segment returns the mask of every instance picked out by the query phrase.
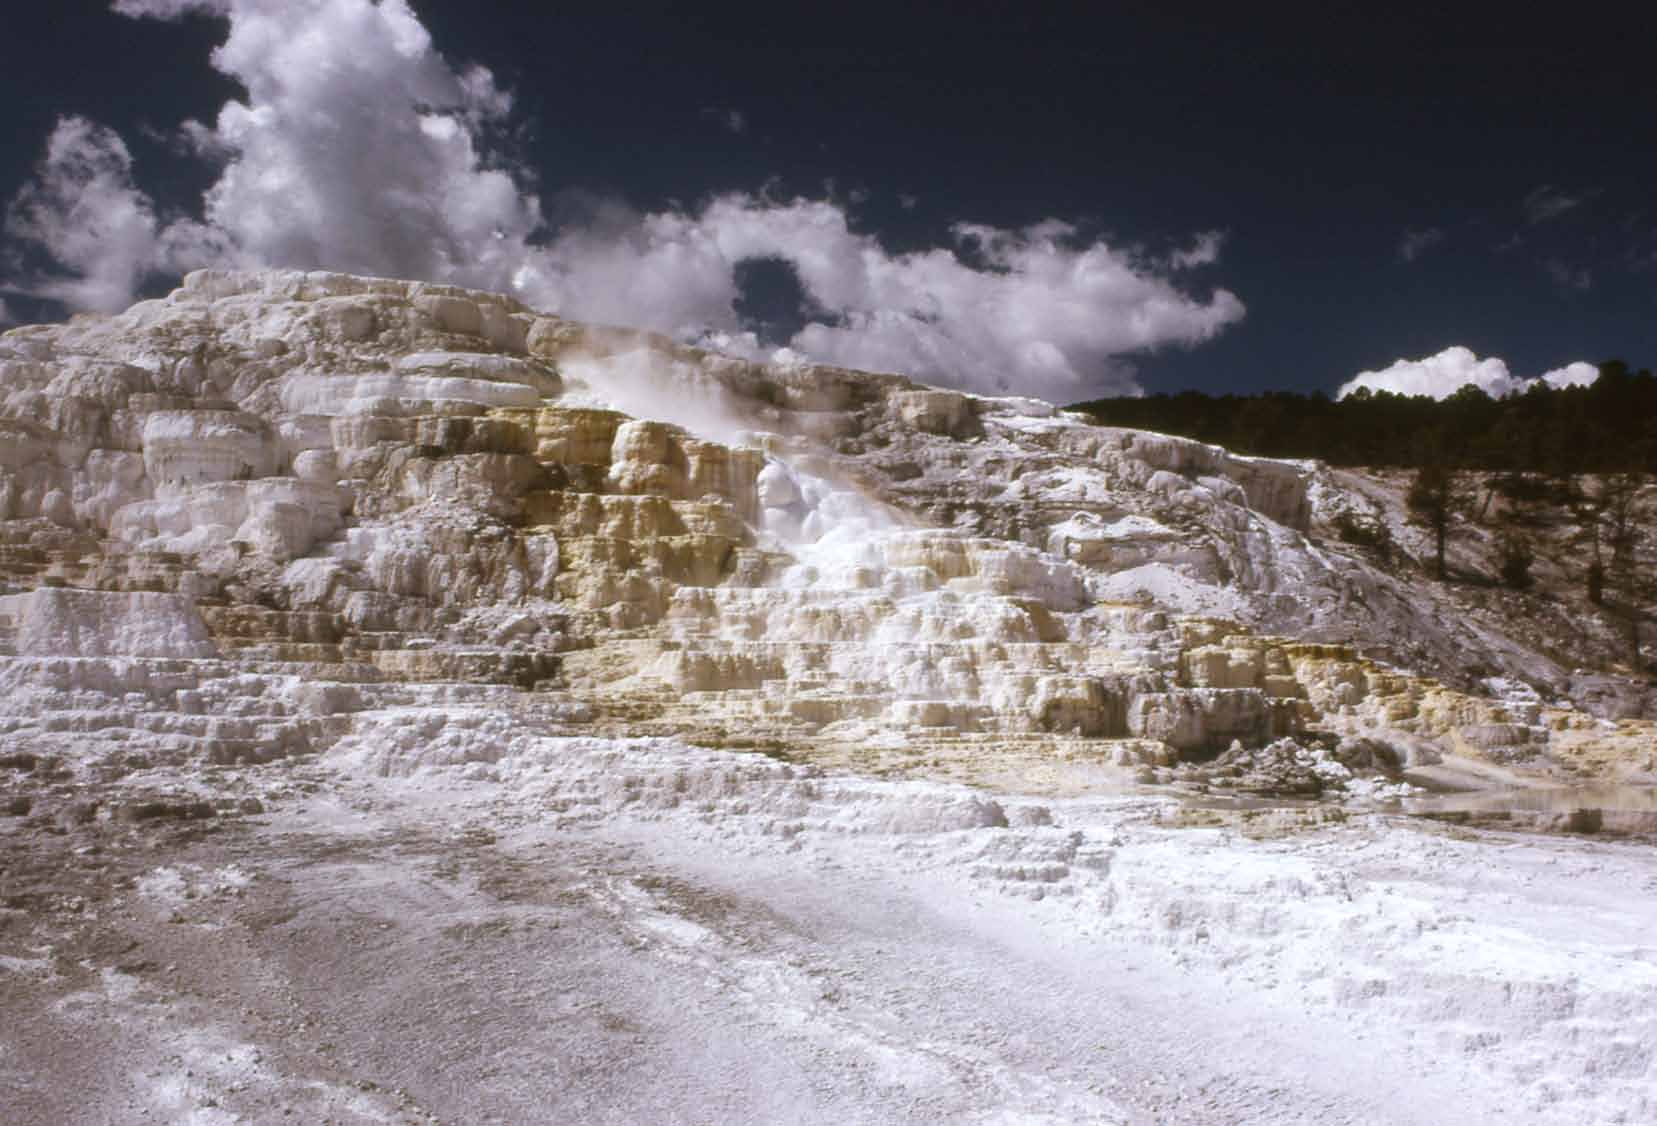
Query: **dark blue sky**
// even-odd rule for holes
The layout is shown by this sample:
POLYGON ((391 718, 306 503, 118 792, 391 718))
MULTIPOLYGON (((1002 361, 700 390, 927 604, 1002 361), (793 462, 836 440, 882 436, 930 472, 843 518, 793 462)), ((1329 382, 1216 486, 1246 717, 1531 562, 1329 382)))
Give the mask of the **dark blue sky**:
MULTIPOLYGON (((517 97, 514 144, 554 216, 590 197, 621 197, 646 210, 735 188, 821 196, 829 182, 856 222, 895 251, 942 243, 958 220, 1014 227, 1057 216, 1117 242, 1164 252, 1206 229, 1226 233, 1219 260, 1181 282, 1198 293, 1223 285, 1247 304, 1247 318, 1207 344, 1133 358, 1147 390, 1331 389, 1360 370, 1462 344, 1530 376, 1577 359, 1657 363, 1657 67, 1649 56, 1651 26, 1594 26, 1582 11, 1556 11, 1543 23, 1462 7, 1456 16, 1415 19, 1395 9, 1367 16, 1324 5, 1314 24, 1292 16, 1167 17, 1133 5, 1020 12, 1012 5, 566 5, 414 0, 412 5, 449 59, 486 64, 517 97)), ((0 49, 0 95, 9 139, 0 152, 0 196, 10 199, 28 176, 58 115, 77 112, 116 128, 132 147, 141 179, 163 206, 187 208, 214 175, 146 137, 191 116, 209 118, 238 87, 207 65, 223 26, 200 18, 173 24, 121 19, 96 2, 63 2, 10 15, 0 49)), ((755 292, 744 308, 778 311, 776 293, 755 292)), ((755 285, 774 286, 779 271, 757 270, 755 285)))

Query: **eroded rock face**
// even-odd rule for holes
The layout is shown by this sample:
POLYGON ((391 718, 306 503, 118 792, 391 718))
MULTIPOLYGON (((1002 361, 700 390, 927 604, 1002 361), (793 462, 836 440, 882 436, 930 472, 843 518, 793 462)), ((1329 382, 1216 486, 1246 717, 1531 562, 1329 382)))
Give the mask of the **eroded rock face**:
POLYGON ((217 648, 193 600, 176 594, 152 593, 117 593, 44 587, 24 593, 0 596, 0 619, 10 622, 13 648, 20 655, 38 657, 55 656, 173 658, 199 659, 218 656, 217 648))
POLYGON ((902 742, 944 753, 987 756, 1005 739, 1162 778, 1174 760, 1262 752, 1255 775, 1311 779, 1297 749, 1357 741, 1400 769, 1449 756, 1512 770, 1626 774, 1649 770, 1650 724, 1612 725, 1537 697, 1490 699, 1358 656, 1353 641, 1443 678, 1468 665, 1564 691, 1571 677, 1510 635, 1446 622, 1443 606, 1362 559, 1310 540, 1319 466, 1245 458, 1179 438, 1089 425, 1034 400, 980 398, 817 365, 766 367, 678 346, 660 337, 543 317, 507 298, 446 287, 326 274, 200 272, 170 296, 113 316, 15 330, 0 338, 0 628, 12 737, 61 750, 140 730, 179 755, 231 760, 318 749, 351 731, 355 713, 392 706, 506 708, 523 687, 549 694, 571 728, 670 732, 716 743, 774 739, 799 748, 902 742))

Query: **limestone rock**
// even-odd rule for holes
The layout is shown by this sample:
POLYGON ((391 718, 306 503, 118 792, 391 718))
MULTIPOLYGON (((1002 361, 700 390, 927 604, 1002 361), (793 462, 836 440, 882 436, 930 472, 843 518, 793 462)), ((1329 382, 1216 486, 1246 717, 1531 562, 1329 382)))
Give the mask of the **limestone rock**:
MULTIPOLYGON (((14 330, 0 340, 0 684, 12 694, 4 721, 25 750, 86 758, 132 738, 163 753, 228 763, 315 751, 343 740, 386 708, 475 708, 482 731, 525 689, 567 724, 724 742, 769 739, 790 748, 907 747, 984 762, 1008 745, 1130 773, 1216 755, 1239 789, 1298 794, 1369 774, 1447 768, 1628 774, 1652 728, 1634 718, 1621 729, 1511 686, 1535 683, 1632 718, 1646 706, 1638 692, 1565 672, 1514 632, 1459 627, 1435 594, 1313 536, 1335 507, 1365 503, 1356 484, 1314 464, 1249 458, 1180 438, 1092 425, 1035 400, 982 398, 817 364, 753 364, 644 333, 544 317, 508 298, 451 287, 322 273, 202 271, 170 295, 119 314, 14 330)), ((396 745, 446 737, 441 726, 396 733, 396 745)))
POLYGON ((22 594, 0 596, 0 617, 10 622, 15 652, 27 656, 198 658, 217 656, 217 650, 199 613, 186 597, 155 593, 112 593, 44 587, 22 594))

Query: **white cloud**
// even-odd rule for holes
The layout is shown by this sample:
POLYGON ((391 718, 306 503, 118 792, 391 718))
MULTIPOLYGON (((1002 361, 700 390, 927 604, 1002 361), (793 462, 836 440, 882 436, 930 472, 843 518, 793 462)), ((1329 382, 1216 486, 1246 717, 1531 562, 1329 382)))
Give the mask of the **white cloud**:
MULTIPOLYGON (((432 48, 429 35, 402 0, 283 0, 228 0, 212 7, 230 14, 229 37, 213 54, 214 66, 246 87, 247 100, 226 103, 213 126, 198 130, 201 147, 226 152, 230 160, 204 200, 206 222, 227 235, 240 258, 250 263, 326 267, 356 272, 377 272, 498 287, 507 283, 525 239, 541 222, 538 200, 522 192, 509 171, 486 167, 476 142, 482 126, 503 119, 511 106, 486 70, 455 70, 432 48)), ((201 7, 200 2, 143 0, 146 7, 201 7)))
POLYGON ((1423 229, 1407 229, 1402 236, 1397 252, 1398 258, 1405 263, 1413 262, 1445 239, 1445 233, 1442 228, 1431 227, 1423 229))
POLYGON ((600 321, 631 321, 729 348, 738 346, 742 333, 734 312, 736 264, 748 259, 775 258, 790 262, 816 317, 787 344, 799 354, 847 366, 901 372, 983 391, 1013 390, 1062 398, 1088 390, 1135 390, 1116 357, 1169 344, 1196 344, 1243 317, 1243 303, 1223 289, 1206 301, 1196 301, 1102 242, 1081 240, 1069 225, 1051 221, 1018 231, 964 224, 954 229, 958 246, 893 256, 874 237, 854 231, 844 210, 831 202, 797 199, 783 204, 735 192, 715 199, 696 214, 617 215, 564 236, 529 268, 545 271, 520 279, 523 288, 570 315, 600 321))
POLYGON ((188 13, 195 12, 214 14, 227 14, 233 6, 233 0, 115 0, 112 7, 117 13, 134 18, 145 17, 164 19, 176 19, 188 13))
MULTIPOLYGON (((988 268, 973 269, 951 250, 941 249, 893 258, 880 253, 877 246, 830 223, 818 228, 824 243, 793 259, 808 295, 839 317, 838 323, 810 323, 792 342, 797 351, 852 366, 906 371, 986 390, 1021 390, 1057 398, 1081 391, 1103 373, 1114 379, 1116 391, 1134 389, 1110 358, 1174 343, 1194 345, 1242 318, 1243 303, 1223 289, 1206 302, 1195 301, 1102 242, 1083 242, 1067 224, 1050 221, 1017 231, 962 224, 954 230, 960 244, 982 256, 988 268)), ((797 246, 807 240, 784 237, 778 243, 797 246)))
MULTIPOLYGON (((1495 357, 1480 359, 1469 348, 1457 345, 1420 360, 1398 360, 1382 370, 1362 372, 1339 389, 1336 398, 1344 398, 1361 388, 1410 396, 1427 396, 1436 400, 1446 399, 1465 386, 1472 385, 1497 398, 1527 389, 1539 380, 1514 377, 1503 359, 1495 357)), ((1538 378, 1554 387, 1587 385, 1599 377, 1597 366, 1578 361, 1548 372, 1538 378)))
POLYGON ((1577 361, 1547 372, 1540 377, 1541 381, 1556 388, 1588 386, 1596 381, 1599 375, 1598 366, 1585 362, 1577 361))
POLYGON ((56 125, 34 179, 23 188, 7 209, 4 232, 18 241, 39 244, 66 273, 30 287, 34 293, 62 301, 75 308, 111 311, 128 305, 136 288, 148 274, 211 252, 205 232, 199 225, 182 221, 162 230, 150 199, 133 185, 131 154, 117 133, 80 117, 63 117, 56 125))
POLYGON ((734 270, 746 258, 782 258, 797 271, 813 320, 787 344, 815 359, 909 374, 977 389, 1063 396, 1136 389, 1122 356, 1166 346, 1198 344, 1242 318, 1243 302, 1225 289, 1204 297, 1187 294, 1167 275, 1217 260, 1222 238, 1209 231, 1163 262, 1083 237, 1072 226, 1054 220, 1015 230, 960 223, 952 246, 896 255, 853 226, 843 205, 829 200, 776 200, 742 191, 719 196, 697 209, 643 214, 609 203, 584 223, 549 233, 528 171, 504 163, 484 142, 490 128, 505 123, 512 103, 484 68, 459 69, 443 57, 404 0, 118 0, 114 10, 133 17, 172 19, 198 12, 226 18, 229 30, 212 63, 246 90, 209 124, 186 122, 179 133, 192 152, 223 167, 202 201, 201 221, 164 222, 134 180, 131 156, 119 135, 77 117, 61 121, 38 178, 14 203, 8 233, 47 252, 61 271, 29 288, 81 308, 120 308, 147 274, 206 264, 322 268, 438 280, 514 292, 530 303, 577 317, 637 325, 742 347, 734 270))
POLYGON ((511 104, 484 69, 455 70, 433 49, 427 32, 402 0, 118 0, 116 11, 134 17, 175 18, 194 10, 229 17, 228 38, 213 52, 213 66, 243 84, 247 98, 225 103, 212 126, 188 121, 179 130, 195 152, 223 162, 222 173, 202 200, 204 222, 159 223, 153 202, 133 181, 130 151, 115 132, 77 117, 60 120, 39 175, 13 205, 8 234, 43 248, 67 274, 32 287, 78 308, 113 309, 126 304, 144 275, 198 265, 320 267, 506 288, 541 220, 538 201, 507 171, 486 166, 477 142, 483 127, 504 118, 511 104))
POLYGON ((1435 355, 1419 360, 1398 360, 1382 370, 1362 372, 1342 387, 1336 396, 1341 399, 1361 387, 1410 396, 1424 395, 1441 400, 1468 384, 1475 385, 1493 396, 1505 395, 1519 386, 1503 360, 1493 357, 1481 360, 1467 347, 1452 346, 1435 355))
POLYGON ((1168 258, 1169 267, 1176 270, 1193 268, 1212 264, 1217 261, 1225 237, 1223 232, 1215 230, 1198 232, 1189 248, 1174 251, 1168 258))

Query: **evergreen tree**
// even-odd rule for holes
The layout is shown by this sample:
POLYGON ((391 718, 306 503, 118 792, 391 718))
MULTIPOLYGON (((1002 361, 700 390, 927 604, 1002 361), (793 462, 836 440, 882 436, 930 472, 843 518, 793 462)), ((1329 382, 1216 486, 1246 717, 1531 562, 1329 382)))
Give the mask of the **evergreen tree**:
POLYGON ((1601 485, 1604 502, 1605 542, 1611 553, 1606 578, 1617 599, 1617 611, 1627 624, 1631 661, 1635 669, 1641 668, 1641 626, 1644 602, 1650 594, 1650 583, 1641 566, 1637 549, 1641 529, 1651 518, 1643 491, 1647 476, 1642 472, 1628 472, 1609 475, 1601 485))
POLYGON ((1575 478, 1567 477, 1562 479, 1568 492, 1568 505, 1578 528, 1572 543, 1589 545, 1590 553, 1586 576, 1587 598, 1593 605, 1603 604, 1605 571, 1601 522, 1605 511, 1606 495, 1603 480, 1578 483, 1575 478))
POLYGON ((1530 572, 1534 561, 1534 551, 1527 537, 1510 531, 1503 535, 1499 545, 1500 561, 1500 572, 1504 583, 1515 590, 1527 590, 1534 582, 1530 572))
POLYGON ((1413 522, 1429 530, 1433 534, 1435 551, 1435 576, 1441 580, 1446 578, 1445 554, 1448 537, 1457 515, 1465 508, 1466 500, 1454 470, 1444 461, 1434 458, 1417 470, 1405 499, 1413 522))
POLYGON ((1443 400, 1360 389, 1341 400, 1276 391, 1252 395, 1211 396, 1195 392, 1098 400, 1074 406, 1106 424, 1148 429, 1222 445, 1237 451, 1275 457, 1316 457, 1336 465, 1421 468, 1417 436, 1433 430, 1443 433, 1452 468, 1504 474, 1545 474, 1560 482, 1583 473, 1609 473, 1641 469, 1657 471, 1652 459, 1657 437, 1657 377, 1618 361, 1606 361, 1592 386, 1557 388, 1538 381, 1522 393, 1495 399, 1476 387, 1465 387, 1443 400))

